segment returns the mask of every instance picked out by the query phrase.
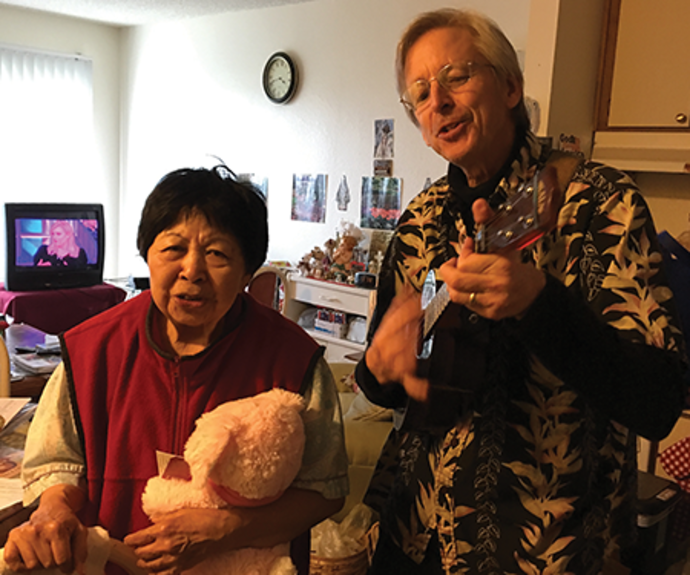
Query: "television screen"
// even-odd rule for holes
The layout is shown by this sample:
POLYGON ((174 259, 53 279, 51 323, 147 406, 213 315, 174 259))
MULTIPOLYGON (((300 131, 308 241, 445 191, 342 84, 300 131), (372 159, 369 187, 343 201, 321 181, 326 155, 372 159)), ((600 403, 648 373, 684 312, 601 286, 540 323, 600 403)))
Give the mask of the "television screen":
POLYGON ((104 221, 102 204, 50 204, 46 203, 24 204, 6 204, 7 258, 6 290, 14 291, 84 287, 102 283, 104 248, 104 221))

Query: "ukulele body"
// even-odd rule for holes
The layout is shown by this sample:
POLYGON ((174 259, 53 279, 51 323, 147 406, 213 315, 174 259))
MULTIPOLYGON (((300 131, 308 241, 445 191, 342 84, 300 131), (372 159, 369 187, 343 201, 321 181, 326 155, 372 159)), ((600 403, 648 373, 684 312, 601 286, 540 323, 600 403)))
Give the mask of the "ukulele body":
POLYGON ((463 306, 450 302, 436 322, 432 336, 432 352, 425 357, 418 357, 417 374, 431 383, 427 399, 424 403, 409 398, 402 427, 435 434, 444 433, 457 423, 459 416, 472 408, 473 397, 484 379, 486 364, 486 350, 489 340, 489 321, 463 306))

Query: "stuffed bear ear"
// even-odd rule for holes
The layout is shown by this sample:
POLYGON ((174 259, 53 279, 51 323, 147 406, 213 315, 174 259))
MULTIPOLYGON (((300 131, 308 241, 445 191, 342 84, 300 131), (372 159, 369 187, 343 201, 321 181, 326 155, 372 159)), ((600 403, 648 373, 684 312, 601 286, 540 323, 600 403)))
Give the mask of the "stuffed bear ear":
POLYGON ((192 483, 195 488, 203 488, 206 484, 213 467, 220 458, 224 451, 232 447, 234 431, 240 423, 239 418, 229 412, 232 406, 231 402, 219 406, 212 411, 204 414, 197 420, 196 428, 185 445, 184 458, 189 465, 192 477, 192 483))
POLYGON ((295 409, 298 413, 302 412, 306 407, 306 403, 303 397, 297 393, 291 392, 281 388, 275 388, 254 397, 259 398, 263 395, 275 402, 283 406, 295 409))

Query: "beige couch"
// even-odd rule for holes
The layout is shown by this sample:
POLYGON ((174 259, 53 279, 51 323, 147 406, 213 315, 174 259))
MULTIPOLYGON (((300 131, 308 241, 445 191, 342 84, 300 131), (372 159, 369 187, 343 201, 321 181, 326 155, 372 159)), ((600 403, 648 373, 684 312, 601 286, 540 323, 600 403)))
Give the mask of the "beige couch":
POLYGON ((354 363, 334 363, 330 365, 339 389, 339 395, 343 417, 346 447, 349 464, 348 472, 350 484, 350 493, 342 510, 333 517, 337 521, 345 517, 356 503, 361 502, 368 486, 382 447, 392 428, 392 416, 390 411, 373 405, 367 401, 363 394, 348 391, 347 377, 354 370, 354 363))

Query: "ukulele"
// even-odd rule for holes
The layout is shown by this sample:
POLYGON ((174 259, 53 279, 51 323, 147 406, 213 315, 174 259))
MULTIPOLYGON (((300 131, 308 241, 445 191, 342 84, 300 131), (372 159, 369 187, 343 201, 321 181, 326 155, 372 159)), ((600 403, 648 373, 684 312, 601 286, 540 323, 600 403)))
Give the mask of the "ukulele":
MULTIPOLYGON (((488 343, 488 321, 460 304, 452 303, 446 283, 434 294, 436 286, 435 274, 432 269, 427 276, 422 291, 422 303, 424 310, 418 352, 418 375, 429 380, 430 384, 427 400, 423 403, 409 398, 403 412, 398 414, 401 428, 438 434, 447 432, 471 406, 473 395, 484 379, 486 350, 488 343)), ((558 166, 549 163, 531 179, 524 183, 505 203, 498 207, 494 216, 483 225, 479 225, 475 237, 475 251, 479 253, 492 253, 525 248, 555 227, 563 196, 562 190, 565 184, 559 186, 558 166)))

